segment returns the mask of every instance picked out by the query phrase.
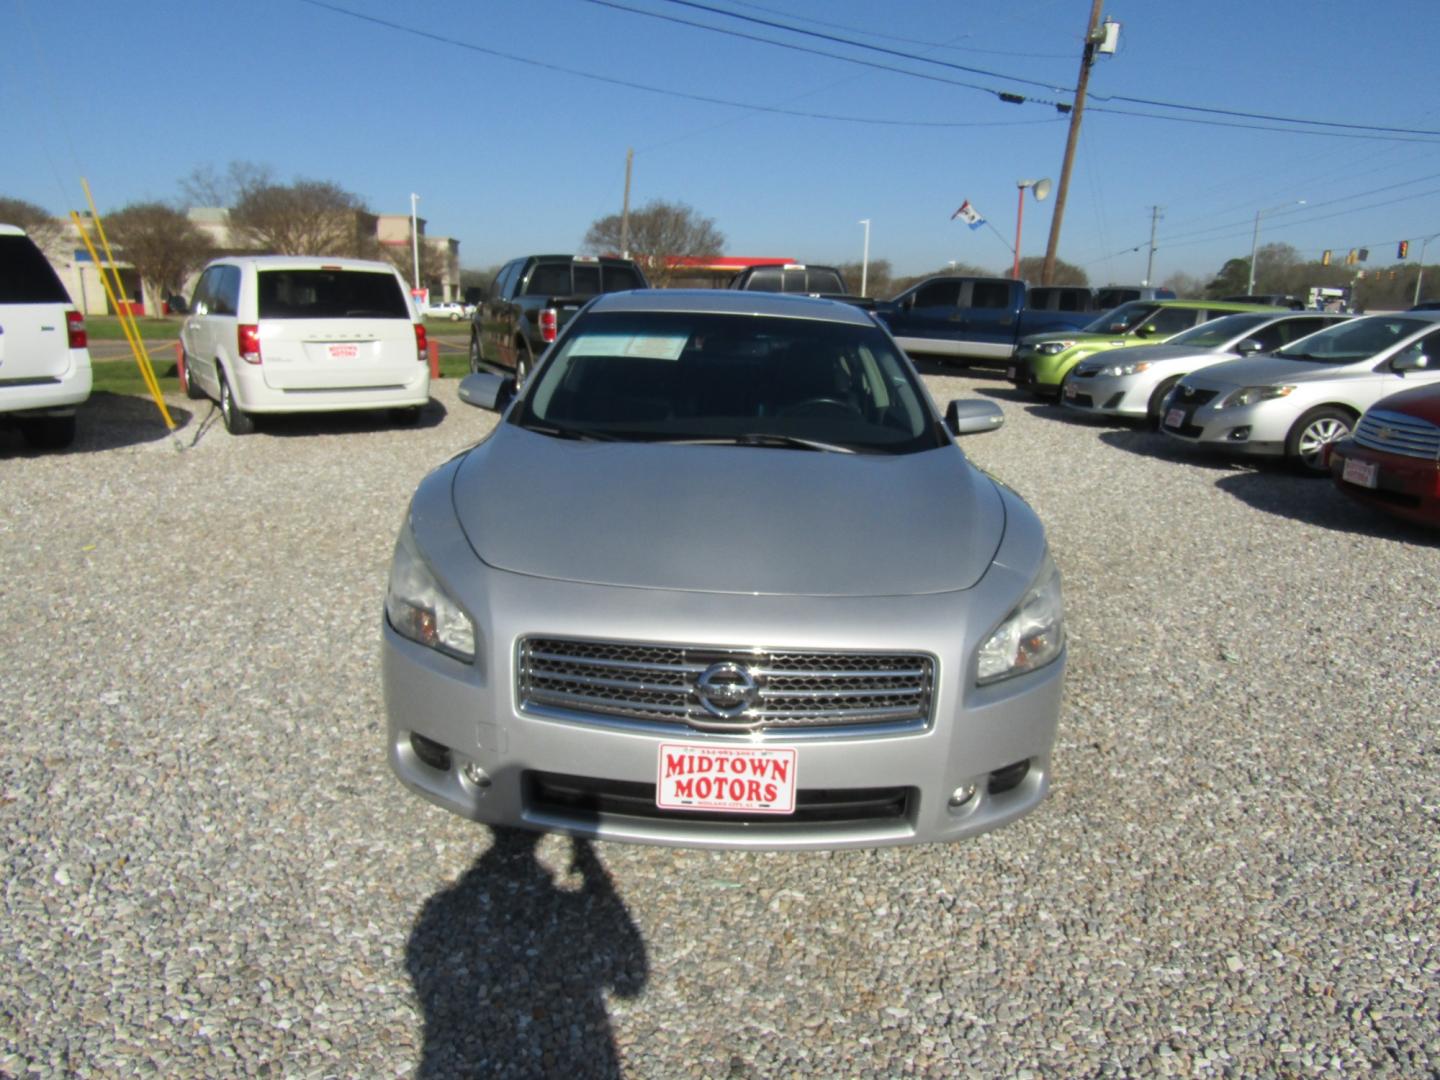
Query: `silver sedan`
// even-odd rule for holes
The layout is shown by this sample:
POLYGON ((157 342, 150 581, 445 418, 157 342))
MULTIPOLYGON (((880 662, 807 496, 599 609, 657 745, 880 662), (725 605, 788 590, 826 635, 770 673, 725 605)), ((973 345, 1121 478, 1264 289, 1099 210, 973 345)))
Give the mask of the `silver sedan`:
POLYGON ((1108 351, 1081 361, 1066 377, 1062 390, 1062 405, 1080 412, 1133 419, 1146 419, 1158 427, 1163 399, 1183 376, 1211 365, 1262 352, 1270 352, 1349 317, 1319 312, 1286 312, 1280 313, 1246 312, 1221 317, 1186 331, 1161 344, 1108 351))
POLYGON ((1183 378, 1166 400, 1161 431, 1179 440, 1234 454, 1284 457, 1304 472, 1327 476, 1326 446, 1349 434, 1360 414, 1381 398, 1406 388, 1440 381, 1440 312, 1407 312, 1358 318, 1316 333, 1270 355, 1218 364, 1183 378))
POLYGON ((1038 519, 1020 498, 971 465, 951 436, 996 428, 1003 418, 994 402, 952 402, 942 420, 905 355, 871 315, 845 303, 780 295, 671 290, 600 295, 573 319, 522 389, 492 373, 471 374, 460 386, 464 401, 504 412, 492 435, 421 482, 395 548, 382 629, 388 760, 401 781, 421 796, 475 821, 608 839, 693 846, 773 848, 849 847, 954 840, 1010 822, 1038 806, 1048 789, 1066 656, 1061 584, 1038 519))

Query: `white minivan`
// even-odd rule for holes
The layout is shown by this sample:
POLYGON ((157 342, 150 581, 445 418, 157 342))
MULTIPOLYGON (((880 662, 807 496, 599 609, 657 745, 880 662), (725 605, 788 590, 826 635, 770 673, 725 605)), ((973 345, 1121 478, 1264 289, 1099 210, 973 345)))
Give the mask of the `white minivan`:
POLYGON ((93 379, 86 324, 45 255, 20 227, 0 223, 0 417, 15 421, 28 445, 44 449, 61 449, 74 441, 77 407, 89 397, 93 379))
POLYGON ((254 414, 389 409, 399 423, 415 422, 429 396, 428 348, 425 327, 413 308, 407 286, 394 268, 384 262, 311 256, 224 257, 208 264, 197 283, 181 332, 180 382, 188 397, 217 399, 228 432, 238 435, 254 430, 254 414))

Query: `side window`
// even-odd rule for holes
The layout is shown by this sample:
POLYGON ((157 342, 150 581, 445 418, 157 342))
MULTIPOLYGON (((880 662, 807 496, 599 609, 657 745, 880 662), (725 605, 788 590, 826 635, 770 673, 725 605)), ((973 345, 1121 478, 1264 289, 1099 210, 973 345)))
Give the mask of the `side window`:
POLYGON ((218 269, 213 267, 205 270, 198 281, 195 288, 190 305, 192 313, 199 315, 210 313, 213 302, 211 294, 218 269))
POLYGON ((524 295, 558 296, 572 295, 571 274, 571 267, 569 263, 542 263, 533 269, 524 287, 524 295))
POLYGON ((914 294, 913 307, 918 308, 943 307, 958 307, 959 303, 960 283, 956 281, 936 281, 920 286, 914 294))
POLYGON ((1008 284, 1000 282, 973 282, 971 288, 971 307, 983 309, 1002 310, 1008 308, 1010 303, 1011 288, 1008 284))
POLYGON ((211 307, 211 314, 232 316, 237 314, 241 279, 240 268, 232 266, 221 266, 216 268, 216 278, 212 286, 211 307))
POLYGON ((1260 339, 1266 351, 1273 350, 1333 324, 1333 320, 1314 318, 1297 318, 1284 320, 1267 327, 1253 336, 1260 339))
POLYGON ((1431 373, 1440 372, 1440 331, 1435 331, 1423 338, 1414 346, 1420 353, 1428 358, 1428 363, 1424 370, 1431 373))
POLYGON ((782 291, 782 275, 780 269, 764 268, 755 271, 750 278, 746 289, 754 291, 782 291))
POLYGON ((622 266, 609 266, 603 268, 603 291, 608 292, 626 291, 641 288, 640 280, 634 271, 630 267, 622 266))
POLYGON ((1172 335, 1224 313, 1180 308, 1159 308, 1145 324, 1154 327, 1156 333, 1168 336, 1172 335))

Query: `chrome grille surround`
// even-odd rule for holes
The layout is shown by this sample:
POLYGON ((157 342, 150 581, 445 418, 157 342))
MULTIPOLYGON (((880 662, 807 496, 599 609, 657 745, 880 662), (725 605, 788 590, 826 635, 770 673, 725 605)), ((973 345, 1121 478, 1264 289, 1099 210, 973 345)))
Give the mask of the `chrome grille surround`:
POLYGON ((1440 427, 1419 418, 1402 413, 1372 409, 1364 414, 1356 427, 1353 437, 1358 444, 1374 450, 1427 460, 1440 460, 1440 427))
POLYGON ((517 651, 517 698, 521 711, 599 724, 656 725, 664 731, 686 730, 736 733, 783 731, 787 738, 808 733, 887 734, 924 730, 932 720, 935 659, 926 654, 752 649, 528 637, 520 640, 517 651), (732 673, 741 668, 755 684, 745 709, 727 708, 736 693, 707 705, 700 679, 708 672, 732 673))

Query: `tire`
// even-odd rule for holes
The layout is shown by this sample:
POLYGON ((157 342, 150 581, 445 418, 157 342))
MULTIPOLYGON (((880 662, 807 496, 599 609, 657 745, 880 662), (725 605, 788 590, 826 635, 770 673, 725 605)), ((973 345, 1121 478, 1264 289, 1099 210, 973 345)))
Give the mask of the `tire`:
POLYGON ((255 429, 254 418, 241 409, 235 399, 223 370, 220 374, 220 408, 227 432, 233 436, 239 436, 252 433, 255 429))
POLYGON ((33 448, 44 450, 57 450, 66 448, 72 444, 76 431, 76 416, 70 415, 41 417, 22 420, 19 424, 22 436, 27 444, 33 448))
POLYGON ((1346 410, 1333 406, 1323 406, 1312 409, 1301 416, 1291 428, 1285 443, 1285 457, 1297 470, 1306 475, 1318 477, 1330 475, 1322 460, 1325 446, 1349 435, 1355 422, 1354 416, 1346 410))
POLYGON ((450 321, 454 322, 460 320, 461 316, 457 313, 451 313, 448 317, 450 321))
POLYGON ((189 375, 189 360, 187 355, 182 352, 181 356, 177 364, 177 375, 182 389, 189 400, 199 400, 205 397, 204 391, 194 384, 189 375))
POLYGON ((1161 421, 1161 410, 1164 399, 1174 387, 1182 376, 1177 374, 1164 380, 1158 385, 1148 401, 1146 419, 1148 426, 1153 430, 1159 430, 1161 421))
POLYGON ((533 355, 527 341, 522 340, 516 344, 515 379, 517 389, 524 386, 533 367, 533 355))
POLYGON ((421 415, 421 406, 417 406, 390 408, 389 412, 391 421, 398 426, 413 426, 419 423, 421 415))
POLYGON ((471 373, 477 373, 482 370, 483 360, 483 353, 479 338, 478 331, 472 331, 469 349, 469 368, 471 373))

